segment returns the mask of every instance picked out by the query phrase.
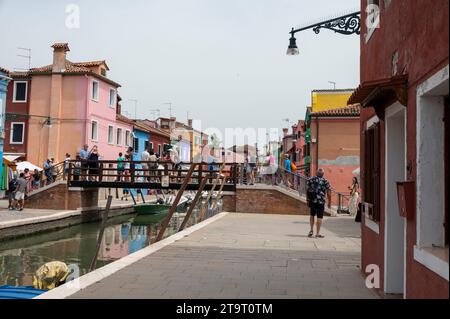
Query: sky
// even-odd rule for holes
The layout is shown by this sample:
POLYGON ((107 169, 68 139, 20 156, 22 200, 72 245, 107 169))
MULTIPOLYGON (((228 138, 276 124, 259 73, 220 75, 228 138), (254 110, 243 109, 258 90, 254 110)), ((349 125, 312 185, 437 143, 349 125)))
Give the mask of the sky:
POLYGON ((324 29, 318 36, 311 29, 296 34, 300 56, 286 56, 291 28, 322 20, 338 14, 359 10, 359 0, 119 0, 73 1, 55 0, 0 0, 0 19, 3 29, 0 44, 0 66, 11 70, 28 67, 28 60, 17 55, 27 53, 17 47, 31 48, 31 67, 52 64, 52 44, 56 42, 69 42, 68 58, 72 61, 106 60, 110 69, 108 77, 122 85, 119 92, 123 99, 122 108, 131 117, 135 117, 135 102, 129 100, 137 100, 137 117, 142 118, 156 118, 150 110, 159 109, 161 116, 169 116, 169 102, 173 106, 172 114, 185 123, 188 117, 201 121, 201 129, 213 128, 224 134, 226 128, 280 129, 288 124, 282 120, 287 118, 294 122, 304 118, 307 106, 311 105, 311 89, 332 89, 335 81, 337 88, 356 88, 359 83, 359 36, 345 36, 324 29), (73 22, 74 12, 71 3, 79 8, 79 28, 73 22))

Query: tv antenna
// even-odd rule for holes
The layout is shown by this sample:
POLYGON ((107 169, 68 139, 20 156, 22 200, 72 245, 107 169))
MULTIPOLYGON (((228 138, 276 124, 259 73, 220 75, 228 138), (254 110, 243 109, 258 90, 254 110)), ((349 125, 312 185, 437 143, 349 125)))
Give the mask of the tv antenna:
MULTIPOLYGON (((28 72, 31 68, 31 48, 25 48, 19 47, 16 49, 20 50, 25 51, 27 52, 26 56, 24 52, 24 54, 18 54, 17 56, 28 59, 28 72)), ((24 70, 26 69, 22 69, 20 70, 24 70)))

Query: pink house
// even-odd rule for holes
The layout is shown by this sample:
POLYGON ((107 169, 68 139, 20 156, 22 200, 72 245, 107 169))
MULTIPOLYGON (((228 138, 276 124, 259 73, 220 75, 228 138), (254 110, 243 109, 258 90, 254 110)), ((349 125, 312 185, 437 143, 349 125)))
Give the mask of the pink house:
POLYGON ((48 158, 54 158, 58 162, 62 161, 68 152, 74 159, 76 154, 85 143, 91 148, 95 145, 98 146, 101 159, 116 159, 118 152, 125 151, 127 146, 132 144, 132 125, 116 122, 116 115, 120 110, 117 91, 120 85, 107 77, 108 67, 105 61, 72 62, 67 59, 66 55, 69 50, 68 43, 57 43, 52 46, 53 50, 53 63, 43 67, 31 69, 29 73, 32 83, 30 95, 28 140, 27 147, 28 160, 33 163, 41 165, 48 158))

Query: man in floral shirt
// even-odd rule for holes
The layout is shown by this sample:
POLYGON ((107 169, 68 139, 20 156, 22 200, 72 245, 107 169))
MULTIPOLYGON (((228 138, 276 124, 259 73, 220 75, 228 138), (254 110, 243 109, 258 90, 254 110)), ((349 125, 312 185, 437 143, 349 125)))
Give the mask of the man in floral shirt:
POLYGON ((307 237, 313 237, 313 229, 315 220, 315 216, 317 216, 317 222, 316 226, 317 230, 316 234, 316 238, 323 238, 324 236, 320 234, 320 229, 322 224, 324 209, 325 211, 325 196, 327 194, 329 206, 331 203, 331 188, 330 184, 324 177, 324 170, 320 168, 317 172, 316 176, 309 179, 307 183, 308 191, 307 198, 308 196, 308 204, 311 209, 310 225, 311 229, 307 237))

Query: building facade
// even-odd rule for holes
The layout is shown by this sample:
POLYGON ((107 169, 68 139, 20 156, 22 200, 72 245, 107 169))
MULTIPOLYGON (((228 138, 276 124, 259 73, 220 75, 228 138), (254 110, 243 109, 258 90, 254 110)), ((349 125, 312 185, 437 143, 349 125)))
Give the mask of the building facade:
POLYGON ((449 2, 445 0, 423 1, 417 0, 377 1, 361 0, 362 22, 367 19, 364 8, 370 4, 378 4, 380 9, 380 25, 371 29, 361 22, 361 83, 348 103, 362 103, 360 127, 361 132, 361 167, 363 212, 362 217, 362 270, 369 266, 377 265, 380 273, 380 290, 385 293, 401 294, 406 298, 449 298, 448 234, 449 198, 449 104, 449 2))
MULTIPOLYGON (((7 90, 8 84, 11 78, 9 76, 9 71, 0 67, 0 158, 3 163, 3 155, 5 136, 5 120, 6 100, 7 90)), ((3 188, 3 167, 0 167, 0 193, 3 188)))

